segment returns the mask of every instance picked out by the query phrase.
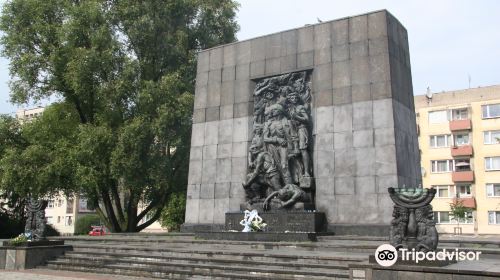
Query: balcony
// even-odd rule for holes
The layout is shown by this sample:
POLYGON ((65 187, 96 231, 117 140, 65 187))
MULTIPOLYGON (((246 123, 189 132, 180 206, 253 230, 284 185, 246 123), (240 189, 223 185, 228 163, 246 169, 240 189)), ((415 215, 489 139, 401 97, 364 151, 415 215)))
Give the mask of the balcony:
POLYGON ((452 131, 471 130, 472 127, 470 119, 467 119, 463 120, 451 120, 449 123, 450 130, 452 131))
POLYGON ((469 197, 467 198, 456 198, 452 201, 455 203, 457 203, 457 201, 461 201, 463 206, 468 208, 475 209, 476 209, 476 202, 474 197, 469 197))
POLYGON ((451 153, 452 157, 465 156, 472 156, 473 152, 473 149, 471 145, 465 145, 461 146, 455 146, 451 147, 451 153))
POLYGON ((474 180, 474 172, 472 171, 454 171, 452 174, 452 181, 456 183, 460 183, 473 182, 474 180))

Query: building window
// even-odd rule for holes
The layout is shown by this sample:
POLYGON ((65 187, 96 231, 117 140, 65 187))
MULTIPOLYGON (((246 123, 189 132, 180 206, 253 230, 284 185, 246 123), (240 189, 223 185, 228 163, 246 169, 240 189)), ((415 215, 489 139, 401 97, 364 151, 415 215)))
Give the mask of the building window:
POLYGON ((49 201, 48 199, 47 208, 49 209, 54 208, 54 201, 55 200, 51 199, 49 201))
POLYGON ((450 223, 450 217, 449 212, 437 211, 435 212, 434 213, 434 219, 436 223, 441 224, 446 224, 450 223))
POLYGON ((500 131, 486 131, 483 133, 484 139, 484 144, 499 144, 500 142, 500 131))
POLYGON ((431 162, 431 171, 432 173, 436 173, 451 172, 453 169, 453 164, 452 160, 434 160, 432 161, 431 162))
POLYGON ((53 224, 53 217, 51 216, 47 216, 45 217, 46 219, 46 223, 49 224, 53 224))
POLYGON ((454 137, 454 146, 458 146, 469 145, 469 134, 467 133, 465 134, 455 134, 454 137))
POLYGON ((454 120, 464 120, 468 119, 468 109, 466 108, 461 108, 459 109, 455 109, 451 110, 451 119, 454 120))
POLYGON ((489 118, 493 118, 500 117, 500 104, 488 104, 482 106, 482 118, 484 119, 489 118))
POLYGON ((454 171, 458 172, 465 171, 469 171, 471 170, 470 163, 470 159, 456 159, 458 160, 454 160, 454 171))
POLYGON ((491 171, 500 170, 500 157, 486 157, 485 160, 485 167, 486 171, 491 171))
POLYGON ((451 135, 434 135, 430 136, 430 145, 432 148, 436 148, 449 147, 451 143, 451 135))
POLYGON ((67 198, 66 203, 66 214, 69 214, 73 213, 74 199, 72 198, 67 198))
POLYGON ((444 185, 440 185, 436 186, 432 186, 436 189, 436 197, 439 198, 448 198, 453 197, 453 190, 452 186, 444 185))
POLYGON ((456 188, 456 192, 460 198, 471 197, 472 195, 471 189, 471 185, 457 185, 456 188))
POLYGON ((61 223, 61 216, 58 216, 57 218, 57 222, 58 224, 61 223))
POLYGON ((490 182, 490 184, 486 184, 487 196, 488 197, 500 197, 500 183, 491 184, 490 182))
POLYGON ((488 214, 488 223, 491 224, 500 224, 500 211, 489 211, 488 214))
POLYGON ((430 124, 436 124, 448 122, 448 115, 446 110, 441 110, 439 111, 432 111, 428 113, 429 123, 430 124))
POLYGON ((65 226, 71 226, 73 222, 72 220, 72 216, 66 216, 65 221, 65 226))

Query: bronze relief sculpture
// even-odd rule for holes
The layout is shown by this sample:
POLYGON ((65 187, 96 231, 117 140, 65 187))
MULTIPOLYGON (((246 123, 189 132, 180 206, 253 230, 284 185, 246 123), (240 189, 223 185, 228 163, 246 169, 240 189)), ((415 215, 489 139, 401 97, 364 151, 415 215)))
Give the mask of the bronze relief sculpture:
POLYGON ((247 179, 243 184, 246 194, 246 209, 273 210, 279 209, 284 210, 294 209, 301 210, 314 208, 313 203, 314 192, 310 145, 312 124, 311 105, 310 72, 301 71, 257 80, 254 92, 253 136, 248 156, 249 164, 247 179))

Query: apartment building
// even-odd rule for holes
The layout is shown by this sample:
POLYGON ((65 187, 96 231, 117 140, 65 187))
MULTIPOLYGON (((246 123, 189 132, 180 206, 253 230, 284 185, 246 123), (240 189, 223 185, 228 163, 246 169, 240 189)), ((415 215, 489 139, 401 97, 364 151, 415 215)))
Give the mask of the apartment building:
POLYGON ((42 115, 45 108, 43 107, 35 107, 37 108, 23 109, 18 109, 16 112, 16 118, 21 121, 21 123, 28 121, 29 121, 42 115))
POLYGON ((438 231, 442 233, 455 233, 458 222, 450 215, 450 204, 455 200, 461 200, 465 206, 471 209, 467 214, 465 219, 459 221, 461 229, 463 234, 500 234, 500 85, 486 87, 436 93, 429 93, 425 95, 415 96, 415 108, 417 115, 417 123, 423 180, 424 187, 434 187, 437 191, 436 197, 432 203, 438 231))

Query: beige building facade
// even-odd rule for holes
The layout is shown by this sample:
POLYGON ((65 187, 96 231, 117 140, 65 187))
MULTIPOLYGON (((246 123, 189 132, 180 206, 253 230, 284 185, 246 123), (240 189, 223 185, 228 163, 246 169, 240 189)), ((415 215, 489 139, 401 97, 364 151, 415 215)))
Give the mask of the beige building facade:
POLYGON ((471 209, 465 219, 459 221, 459 226, 463 234, 500 234, 500 85, 486 87, 445 92, 415 96, 415 108, 417 115, 417 121, 421 159, 423 186, 427 188, 434 187, 437 191, 436 197, 432 203, 435 215, 438 231, 442 233, 458 233, 457 222, 450 213, 450 204, 455 200, 461 200, 463 204, 471 209))

